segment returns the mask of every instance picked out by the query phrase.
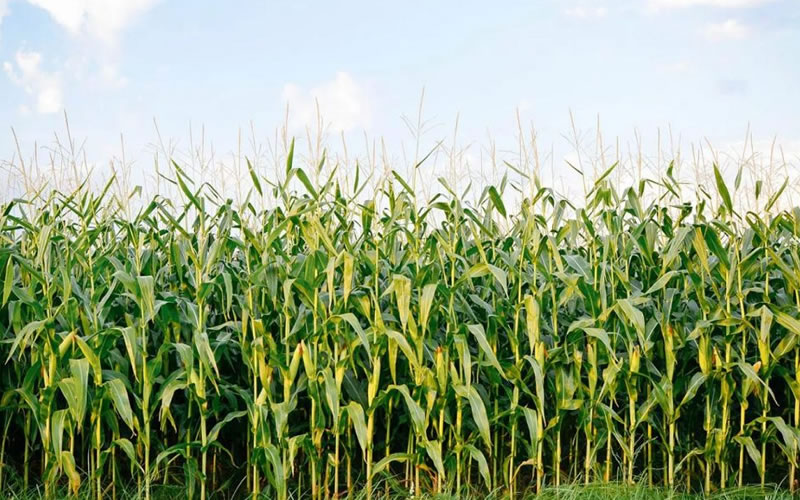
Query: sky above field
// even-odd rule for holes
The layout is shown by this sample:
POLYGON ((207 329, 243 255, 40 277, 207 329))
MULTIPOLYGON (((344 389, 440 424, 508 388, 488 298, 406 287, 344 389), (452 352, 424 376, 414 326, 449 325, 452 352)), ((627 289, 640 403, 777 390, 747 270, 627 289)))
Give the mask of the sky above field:
POLYGON ((434 140, 450 137, 458 115, 460 135, 466 142, 494 138, 501 144, 513 144, 517 110, 556 146, 570 130, 570 111, 580 129, 592 129, 599 118, 605 135, 634 141, 637 132, 650 141, 669 127, 686 142, 707 139, 721 145, 741 143, 749 125, 757 141, 779 140, 791 152, 800 151, 800 3, 796 0, 554 0, 493 3, 484 1, 388 2, 221 2, 178 0, 0 0, 0 160, 14 156, 12 126, 26 151, 53 142, 54 133, 65 134, 63 110, 67 110, 72 134, 95 159, 119 153, 120 134, 124 134, 127 153, 135 158, 156 138, 154 118, 162 135, 187 143, 190 125, 196 136, 202 126, 221 152, 235 148, 238 131, 254 127, 259 138, 272 136, 290 104, 290 131, 297 132, 313 121, 316 101, 331 130, 363 142, 364 133, 395 143, 412 139, 403 117, 415 118, 423 87, 428 137, 434 140))

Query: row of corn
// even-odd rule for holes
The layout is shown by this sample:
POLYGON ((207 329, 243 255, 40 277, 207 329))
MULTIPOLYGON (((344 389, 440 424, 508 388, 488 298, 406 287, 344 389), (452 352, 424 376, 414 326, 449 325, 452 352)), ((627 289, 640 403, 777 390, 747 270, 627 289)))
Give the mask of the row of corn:
POLYGON ((602 175, 577 205, 532 180, 533 190, 512 210, 505 205, 510 182, 487 188, 468 205, 441 179, 441 194, 425 201, 396 173, 368 196, 358 178, 346 189, 332 176, 326 184, 312 181, 290 156, 280 183, 252 174, 252 194, 238 207, 207 185, 196 185, 176 164, 171 179, 178 197, 156 197, 130 214, 108 187, 37 195, 4 203, 0 217, 0 357, 0 487, 39 488, 48 497, 116 498, 132 489, 146 499, 162 485, 182 485, 188 497, 336 498, 361 489, 368 499, 390 493, 491 492, 512 496, 575 482, 637 482, 705 492, 748 484, 777 483, 792 491, 796 487, 800 407, 800 212, 774 209, 782 191, 757 194, 762 212, 737 212, 732 193, 716 168, 716 192, 699 191, 687 202, 671 173, 621 190, 602 175))

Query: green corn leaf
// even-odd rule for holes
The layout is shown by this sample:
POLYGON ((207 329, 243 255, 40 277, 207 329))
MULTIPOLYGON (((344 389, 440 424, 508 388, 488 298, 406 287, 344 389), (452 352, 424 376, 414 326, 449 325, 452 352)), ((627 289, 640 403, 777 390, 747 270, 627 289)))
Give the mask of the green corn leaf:
POLYGON ((102 383, 102 370, 100 360, 98 356, 92 348, 80 337, 75 337, 75 341, 86 360, 93 374, 94 385, 99 387, 102 383))
POLYGON ((206 450, 214 443, 218 440, 219 434, 224 426, 230 422, 234 420, 242 417, 248 414, 246 411, 237 411, 228 413, 227 413, 221 421, 217 422, 208 434, 207 439, 208 444, 206 446, 206 450))
POLYGON ((86 387, 82 384, 80 380, 74 377, 69 377, 59 381, 58 385, 68 404, 70 412, 75 423, 80 427, 84 420, 86 405, 86 387))
POLYGON ((667 272, 659 277, 656 281, 645 293, 646 295, 650 295, 663 289, 669 282, 673 278, 679 274, 679 271, 673 270, 667 272))
POLYGON ((478 465, 478 469, 488 490, 491 490, 491 477, 487 460, 482 452, 472 445, 465 445, 464 449, 469 452, 470 456, 478 465))
POLYGON ((766 204, 764 208, 765 211, 768 212, 773 209, 775 204, 782 195, 788 185, 789 178, 787 176, 782 184, 780 188, 771 195, 766 204))
POLYGON ((318 199, 319 195, 305 172, 303 169, 298 168, 293 170, 295 174, 304 186, 313 199, 318 199))
POLYGON ((391 330, 387 330, 385 333, 390 340, 397 346, 399 346, 411 368, 413 373, 417 373, 420 368, 416 353, 403 335, 398 332, 391 330))
POLYGON ((113 444, 123 450, 125 454, 132 463, 137 463, 136 455, 134 447, 130 440, 123 438, 113 440, 113 444))
POLYGON ((540 337, 540 325, 539 323, 540 311, 538 303, 532 295, 526 295, 524 299, 526 314, 526 326, 529 339, 529 343, 530 353, 533 354, 534 348, 540 337))
POLYGON ((773 354, 777 360, 782 357, 792 350, 797 343, 798 339, 800 336, 800 321, 789 315, 779 311, 775 313, 775 320, 788 331, 788 335, 784 336, 780 341, 773 354))
POLYGON ((292 138, 289 149, 287 154, 286 163, 286 173, 289 173, 293 167, 293 161, 295 145, 295 140, 296 139, 292 138))
POLYGON ((544 409, 545 394, 544 389, 544 372, 538 361, 531 356, 525 356, 525 360, 527 360, 533 369, 536 387, 536 399, 538 411, 543 411, 544 409))
POLYGON ((635 328, 637 333, 640 337, 644 338, 645 334, 645 322, 643 313, 637 308, 633 304, 629 299, 619 299, 617 303, 624 316, 635 328))
POLYGON ((482 325, 476 324, 466 326, 468 330, 473 334, 486 358, 489 362, 498 372, 501 376, 505 377, 505 373, 495 355, 488 342, 482 325))
POLYGON ((420 324, 427 328, 428 322, 437 286, 436 284, 428 284, 423 287, 420 299, 420 324))
POLYGON ((681 402, 678 406, 678 410, 692 400, 701 386, 705 383, 706 379, 705 375, 701 373, 695 373, 692 377, 687 386, 684 393, 684 397, 682 398, 681 402))
POLYGON ((325 395, 328 406, 334 419, 334 426, 338 428, 339 412, 339 398, 340 400, 339 389, 329 366, 324 372, 324 377, 325 395))
POLYGON ((351 313, 344 313, 336 316, 336 317, 347 322, 353 329, 356 333, 367 354, 371 358, 370 344, 366 334, 364 331, 355 315, 351 313))
POLYGON ((410 308, 411 290, 411 282, 407 277, 399 275, 394 275, 392 279, 392 286, 394 290, 396 299, 399 318, 404 329, 406 326, 408 321, 410 308))
POLYGON ((137 339, 136 338, 137 334, 136 329, 132 326, 131 326, 120 329, 128 355, 132 372, 136 380, 138 380, 137 367, 140 359, 137 339))
POLYGON ((782 417, 768 417, 768 419, 778 430, 783 440, 783 444, 789 449, 796 453, 798 449, 798 438, 796 433, 785 422, 782 417))
POLYGON ((441 449, 442 445, 440 441, 436 440, 425 440, 423 444, 428 455, 433 462, 442 482, 446 480, 444 462, 443 462, 441 449))
POLYGON ((64 451, 59 454, 61 465, 69 481, 69 488, 73 495, 76 497, 80 489, 81 481, 80 475, 78 472, 73 455, 67 451, 64 451))
POLYGON ((388 468, 391 463, 398 462, 408 462, 414 458, 414 454, 404 453, 393 453, 386 456, 380 460, 373 466, 372 471, 373 476, 381 473, 388 468))
POLYGON ((54 455, 60 458, 63 447, 63 436, 68 414, 68 410, 56 410, 51 417, 51 436, 54 455))
POLYGON ((713 165, 715 181, 716 181, 717 189, 723 201, 725 206, 730 214, 734 214, 732 201, 728 189, 716 164, 713 165))
POLYGON ((204 331, 200 332, 196 332, 194 336, 195 346, 199 357, 210 372, 211 368, 218 378, 219 376, 219 370, 217 366, 215 355, 210 345, 208 334, 204 331))
POLYGON ((249 173, 254 186, 259 194, 259 195, 263 196, 263 192, 261 186, 258 176, 254 169, 254 168, 249 159, 246 158, 246 161, 249 173))
POLYGON ((204 212, 204 207, 200 199, 193 193, 184 180, 184 174, 182 174, 182 169, 173 161, 173 166, 176 170, 176 180, 181 190, 187 198, 188 198, 192 205, 194 205, 199 212, 204 212))
POLYGON ((406 385, 392 385, 387 388, 390 390, 395 390, 401 393, 405 401, 414 429, 418 436, 424 435, 424 424, 425 414, 422 408, 412 397, 406 385))
POLYGON ((113 404, 118 414, 129 428, 133 430, 133 413, 131 408, 127 390, 121 380, 115 378, 108 381, 104 384, 111 398, 113 404))
POLYGON ((350 402, 346 407, 347 414, 356 433, 357 440, 362 451, 362 455, 366 461, 366 451, 369 444, 367 434, 367 428, 363 409, 357 402, 350 402))
POLYGON ((351 292, 353 280, 353 272, 354 260, 353 256, 349 253, 344 253, 343 258, 343 276, 342 295, 345 302, 347 301, 351 292))
POLYGON ((536 410, 521 405, 520 409, 522 410, 528 430, 530 438, 531 443, 534 444, 539 441, 538 421, 538 414, 536 410))
POLYGON ((25 325, 16 335, 9 351, 9 353, 6 359, 6 364, 10 360, 17 349, 25 349, 32 341, 35 335, 39 334, 48 321, 46 320, 41 320, 37 321, 33 321, 25 325))
POLYGON ((488 192, 491 199, 493 205, 502 216, 506 218, 507 214, 506 209, 501 196, 497 190, 494 186, 490 186, 488 192))
POLYGON ((737 443, 744 445, 749 457, 753 462, 756 467, 760 467, 762 459, 760 450, 758 449, 750 436, 735 436, 734 439, 737 443))
POLYGON ((489 421, 483 401, 474 386, 470 386, 468 390, 467 396, 472 412, 472 416, 483 440, 488 448, 486 449, 491 449, 491 435, 489 427, 489 421))
POLYGON ((286 498, 287 485, 286 482, 286 477, 284 473, 283 464, 279 450, 272 444, 268 444, 264 449, 267 462, 271 468, 271 473, 270 478, 273 486, 277 491, 279 497, 286 498))
POLYGON ((2 304, 0 306, 5 306, 8 302, 11 292, 14 281, 14 276, 15 272, 14 269, 13 260, 10 256, 6 262, 4 278, 3 283, 2 304))

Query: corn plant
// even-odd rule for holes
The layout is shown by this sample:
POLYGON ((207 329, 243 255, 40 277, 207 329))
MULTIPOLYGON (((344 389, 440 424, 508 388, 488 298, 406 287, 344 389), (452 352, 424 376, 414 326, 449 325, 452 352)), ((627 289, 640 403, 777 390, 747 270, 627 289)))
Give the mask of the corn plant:
POLYGON ((357 169, 346 186, 335 165, 297 166, 292 142, 280 180, 262 178, 248 162, 253 187, 241 205, 226 199, 210 184, 196 183, 177 162, 165 177, 174 192, 136 207, 109 192, 111 181, 96 191, 86 183, 72 193, 39 193, 3 204, 0 217, 1 328, 0 489, 11 480, 54 499, 83 492, 99 500, 131 491, 149 499, 158 488, 178 485, 188 498, 341 498, 362 489, 366 497, 478 492, 517 496, 571 483, 637 482, 703 491, 772 483, 796 490, 800 428, 800 210, 776 211, 782 188, 768 197, 757 188, 758 212, 742 212, 733 201, 741 191, 739 174, 731 189, 715 166, 715 193, 702 186, 686 197, 672 171, 624 189, 612 182, 613 165, 588 185, 584 201, 563 199, 533 176, 529 195, 512 207, 509 190, 527 191, 509 177, 476 193, 471 202, 441 178, 439 193, 424 201, 415 186, 394 171, 374 184, 357 169))

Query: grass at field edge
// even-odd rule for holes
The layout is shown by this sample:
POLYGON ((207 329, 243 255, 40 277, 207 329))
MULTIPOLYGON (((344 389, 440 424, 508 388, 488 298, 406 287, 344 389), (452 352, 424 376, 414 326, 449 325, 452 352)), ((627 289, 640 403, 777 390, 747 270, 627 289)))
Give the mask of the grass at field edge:
MULTIPOLYGON (((754 487, 732 488, 707 495, 677 491, 671 492, 662 488, 652 488, 642 485, 613 484, 567 485, 557 488, 547 488, 538 495, 534 493, 520 493, 515 499, 572 500, 609 500, 613 499, 628 500, 694 500, 704 498, 720 500, 745 500, 754 499, 787 500, 800 497, 773 486, 764 488, 754 487)), ((508 498, 502 491, 489 495, 465 493, 460 495, 456 494, 424 495, 419 499, 424 500, 500 500, 508 498)), ((0 493, 0 498, 11 500, 34 500, 45 499, 42 490, 17 491, 11 486, 0 493)), ((152 500, 172 500, 183 498, 184 490, 177 486, 160 486, 153 489, 152 500)), ((118 500, 137 500, 141 498, 134 490, 118 493, 118 500)), ((400 492, 387 496, 379 495, 372 497, 389 500, 413 498, 400 492)), ((362 500, 366 496, 362 489, 350 496, 341 496, 340 499, 362 500)), ((63 496, 80 500, 88 500, 92 498, 89 490, 81 493, 76 497, 63 496)), ((240 497, 214 496, 209 499, 249 498, 245 495, 240 497)))

